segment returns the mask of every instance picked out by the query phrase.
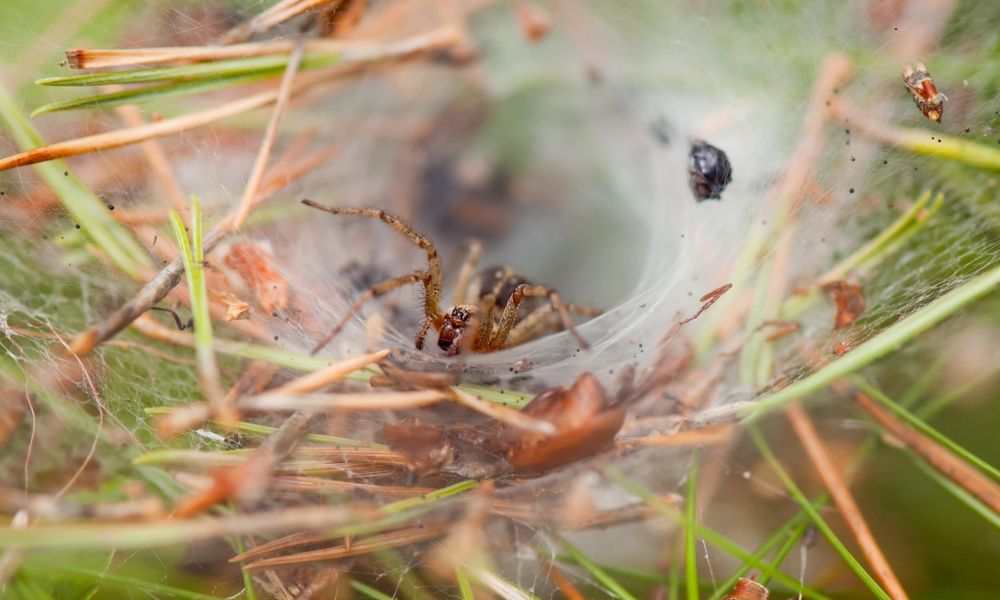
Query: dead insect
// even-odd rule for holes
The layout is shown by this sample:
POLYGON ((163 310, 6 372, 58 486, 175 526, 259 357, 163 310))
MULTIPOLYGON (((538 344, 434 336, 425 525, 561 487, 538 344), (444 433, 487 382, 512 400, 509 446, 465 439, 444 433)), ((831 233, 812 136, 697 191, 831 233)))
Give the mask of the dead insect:
POLYGON ((947 98, 944 94, 938 92, 932 78, 927 71, 924 63, 917 61, 915 71, 908 65, 904 66, 902 71, 904 82, 914 101, 925 117, 936 122, 941 122, 943 114, 943 105, 947 98))
POLYGON ((689 184, 698 202, 710 199, 721 199, 721 194, 725 188, 732 180, 732 167, 725 153, 721 150, 703 141, 696 140, 692 144, 689 159, 689 184))
POLYGON ((553 313, 557 315, 562 326, 572 334, 583 347, 588 345, 575 330, 570 311, 593 318, 601 313, 596 309, 564 303, 553 288, 531 284, 512 268, 488 268, 474 280, 472 276, 481 253, 481 244, 473 244, 459 274, 459 280, 454 293, 455 306, 446 312, 439 309, 442 290, 441 262, 436 249, 429 239, 420 235, 399 217, 380 209, 330 207, 303 199, 302 204, 335 214, 348 214, 375 217, 390 225, 427 254, 428 267, 387 279, 373 285, 366 290, 343 318, 314 350, 314 355, 334 338, 367 301, 401 287, 420 282, 424 288, 424 323, 416 337, 415 346, 420 350, 430 329, 438 332, 438 347, 451 357, 465 349, 482 353, 495 351, 530 340, 553 328, 553 313), (528 308, 534 298, 546 298, 548 303, 535 307, 519 318, 518 311, 524 301, 528 308))
POLYGON ((622 408, 613 406, 604 388, 594 375, 585 371, 575 382, 569 390, 563 387, 551 388, 540 393, 521 411, 533 417, 549 421, 557 427, 557 434, 547 436, 518 429, 508 430, 499 437, 500 446, 506 449, 507 457, 513 470, 520 473, 537 473, 582 460, 611 445, 624 422, 625 412, 622 408))
POLYGON ((834 329, 839 329, 848 326, 858 319, 864 312, 866 308, 865 301, 860 285, 842 280, 837 280, 823 286, 823 290, 829 292, 834 300, 836 311, 834 325, 834 329))

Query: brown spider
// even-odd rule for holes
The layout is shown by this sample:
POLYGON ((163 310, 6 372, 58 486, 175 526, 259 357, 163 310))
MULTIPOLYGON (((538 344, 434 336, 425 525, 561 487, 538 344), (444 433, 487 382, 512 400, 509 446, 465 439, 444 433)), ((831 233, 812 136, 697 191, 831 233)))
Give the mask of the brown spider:
POLYGON ((481 353, 492 352, 533 339, 551 328, 553 310, 557 313, 563 327, 571 333, 584 348, 588 345, 575 330, 570 311, 593 318, 601 312, 593 308, 563 303, 555 290, 549 287, 531 284, 518 271, 505 267, 486 269, 480 272, 474 282, 472 276, 482 251, 481 243, 473 243, 459 273, 454 299, 455 306, 447 311, 439 310, 442 288, 441 262, 433 243, 419 234, 399 217, 380 209, 330 207, 303 199, 302 204, 334 214, 348 214, 375 217, 387 223, 427 253, 428 268, 387 279, 372 286, 364 292, 344 317, 313 351, 313 355, 327 345, 344 327, 367 301, 403 286, 419 282, 424 285, 424 306, 425 320, 415 340, 416 349, 422 349, 427 334, 432 329, 438 333, 438 347, 451 357, 465 349, 481 353), (518 320, 518 309, 523 303, 532 309, 518 320), (530 299, 546 297, 549 304, 533 306, 530 299), (475 335, 468 335, 467 331, 475 331, 475 335), (466 295, 473 297, 466 303, 466 295))

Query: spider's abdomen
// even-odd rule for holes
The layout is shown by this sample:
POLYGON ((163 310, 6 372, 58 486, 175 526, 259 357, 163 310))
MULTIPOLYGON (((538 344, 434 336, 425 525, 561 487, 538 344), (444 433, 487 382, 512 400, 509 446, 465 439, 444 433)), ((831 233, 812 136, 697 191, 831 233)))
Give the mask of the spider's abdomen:
MULTIPOLYGON (((509 267, 497 266, 484 269, 480 271, 474 283, 474 292, 477 299, 492 295, 495 299, 495 306, 500 312, 504 309, 508 301, 518 286, 524 284, 532 284, 521 273, 509 267)), ((534 299, 526 299, 521 306, 522 311, 529 312, 533 309, 534 299)))

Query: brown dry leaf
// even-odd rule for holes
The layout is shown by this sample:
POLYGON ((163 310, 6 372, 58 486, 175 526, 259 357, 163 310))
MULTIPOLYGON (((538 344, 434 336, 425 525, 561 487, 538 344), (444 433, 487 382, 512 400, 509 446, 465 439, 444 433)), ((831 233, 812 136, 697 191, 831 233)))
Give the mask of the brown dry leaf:
POLYGON ((272 260, 271 253, 254 243, 247 242, 232 245, 224 260, 225 264, 242 278, 255 294, 263 309, 267 313, 286 309, 288 305, 288 283, 276 270, 271 267, 272 260))
POLYGON ((854 322, 864 313, 866 306, 860 285, 842 280, 838 280, 823 286, 824 290, 830 293, 835 303, 836 311, 834 322, 834 329, 840 329, 854 322))
POLYGON ((563 387, 550 388, 537 395, 521 412, 534 418, 552 423, 556 428, 556 434, 550 435, 512 428, 500 436, 500 443, 508 447, 508 457, 514 470, 523 473, 537 473, 585 459, 610 446, 624 422, 624 411, 619 408, 608 406, 611 400, 598 380, 590 372, 584 372, 569 390, 563 387))
POLYGON ((251 308, 249 303, 240 301, 228 305, 224 320, 228 322, 241 319, 248 318, 248 314, 251 308))

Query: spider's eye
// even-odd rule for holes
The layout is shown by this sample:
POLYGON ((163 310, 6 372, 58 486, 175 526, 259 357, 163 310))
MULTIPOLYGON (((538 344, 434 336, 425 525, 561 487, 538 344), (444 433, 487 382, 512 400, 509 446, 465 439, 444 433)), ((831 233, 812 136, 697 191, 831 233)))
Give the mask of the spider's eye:
POLYGON ((451 315, 452 318, 459 320, 464 323, 467 323, 470 317, 470 312, 466 309, 461 307, 457 307, 452 310, 451 315))

